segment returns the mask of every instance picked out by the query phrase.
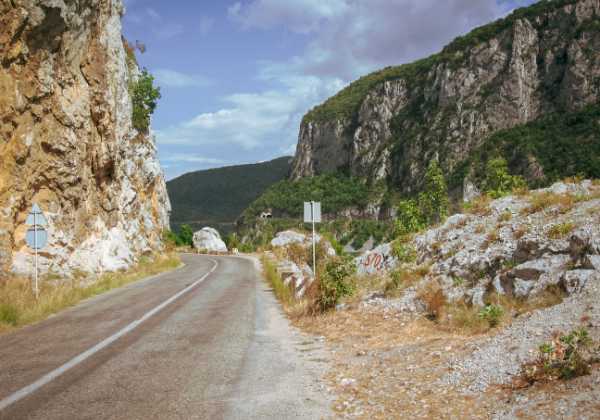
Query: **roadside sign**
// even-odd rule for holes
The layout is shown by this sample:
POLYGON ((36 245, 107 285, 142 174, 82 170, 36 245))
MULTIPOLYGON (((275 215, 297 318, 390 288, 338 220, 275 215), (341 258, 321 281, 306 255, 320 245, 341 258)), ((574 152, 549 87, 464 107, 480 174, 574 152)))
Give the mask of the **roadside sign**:
POLYGON ((31 210, 26 219, 26 224, 31 226, 26 233, 26 239, 27 245, 35 251, 35 277, 34 290, 37 299, 39 295, 38 276, 38 251, 47 245, 48 239, 48 234, 44 226, 48 226, 48 222, 39 206, 35 203, 34 203, 31 210))
POLYGON ((33 226, 35 225, 40 226, 47 226, 48 224, 46 219, 38 205, 34 203, 30 212, 27 217, 26 224, 33 226))
POLYGON ((312 236, 313 266, 313 270, 316 281, 317 278, 316 253, 316 242, 315 223, 321 223, 321 202, 304 202, 304 223, 312 223, 312 236))
POLYGON ((46 230, 40 226, 36 228, 29 228, 26 234, 26 239, 27 245, 31 248, 35 250, 39 250, 43 248, 47 245, 48 238, 48 234, 46 230))
POLYGON ((321 223, 321 202, 304 202, 304 223, 321 223))

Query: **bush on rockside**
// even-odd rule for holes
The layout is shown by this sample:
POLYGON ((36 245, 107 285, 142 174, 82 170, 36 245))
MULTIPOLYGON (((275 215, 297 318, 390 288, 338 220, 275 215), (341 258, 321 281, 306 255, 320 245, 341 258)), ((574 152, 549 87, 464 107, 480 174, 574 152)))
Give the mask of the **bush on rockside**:
POLYGON ((342 298, 353 295, 355 289, 351 279, 356 271, 356 267, 353 261, 349 258, 335 257, 328 260, 324 265, 324 269, 320 270, 320 275, 317 280, 318 284, 318 292, 315 301, 316 307, 322 312, 335 308, 342 298))
POLYGON ((521 378, 529 384, 537 382, 544 382, 556 380, 566 380, 589 374, 590 370, 591 364, 599 361, 599 349, 594 347, 595 344, 590 337, 588 331, 584 328, 579 328, 566 335, 555 334, 551 342, 541 344, 538 349, 538 358, 532 362, 525 365, 522 370, 521 378))

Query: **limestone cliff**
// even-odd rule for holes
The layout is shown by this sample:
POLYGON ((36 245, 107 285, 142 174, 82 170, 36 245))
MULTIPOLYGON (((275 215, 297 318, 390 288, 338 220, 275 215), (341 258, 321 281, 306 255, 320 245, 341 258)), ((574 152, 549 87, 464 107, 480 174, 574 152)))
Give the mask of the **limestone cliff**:
MULTIPOLYGON (((600 95, 600 0, 553 0, 539 2, 528 8, 520 9, 504 19, 478 29, 448 45, 441 53, 415 63, 397 67, 391 67, 361 78, 305 116, 301 126, 297 151, 292 167, 291 179, 295 179, 331 171, 342 171, 373 181, 383 179, 406 195, 419 190, 428 161, 437 158, 448 176, 456 171, 461 164, 494 133, 535 121, 544 115, 579 111, 587 105, 597 103, 600 95)), ((524 157, 530 167, 521 170, 527 176, 544 179, 544 168, 533 155, 524 157)))
POLYGON ((41 266, 44 271, 63 273, 78 270, 94 272, 124 268, 132 264, 139 255, 161 248, 161 231, 168 227, 170 204, 152 136, 135 130, 131 124, 132 106, 128 86, 139 74, 137 67, 127 55, 121 35, 121 17, 124 11, 121 0, 0 0, 0 269, 27 273, 31 272, 31 255, 25 244, 26 216, 33 202, 38 203, 49 219, 49 244, 41 253, 41 266))

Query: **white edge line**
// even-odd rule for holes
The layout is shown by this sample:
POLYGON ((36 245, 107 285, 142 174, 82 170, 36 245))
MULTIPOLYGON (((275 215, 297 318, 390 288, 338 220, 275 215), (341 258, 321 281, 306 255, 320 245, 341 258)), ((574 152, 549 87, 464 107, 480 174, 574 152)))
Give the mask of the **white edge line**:
POLYGON ((61 366, 53 370, 31 384, 17 391, 0 401, 0 411, 20 400, 28 396, 66 372, 70 369, 76 366, 128 333, 132 331, 145 321, 152 317, 173 302, 191 290, 206 279, 218 267, 218 262, 211 259, 214 265, 211 269, 199 279, 157 306, 145 314, 140 318, 132 322, 111 336, 80 354, 61 366))

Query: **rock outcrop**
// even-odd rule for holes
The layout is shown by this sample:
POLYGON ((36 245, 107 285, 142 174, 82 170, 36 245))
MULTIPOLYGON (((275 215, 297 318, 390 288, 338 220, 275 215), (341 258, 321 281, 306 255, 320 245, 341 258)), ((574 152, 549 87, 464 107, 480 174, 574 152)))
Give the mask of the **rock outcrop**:
MULTIPOLYGON (((568 295, 580 293, 587 287, 600 281, 600 185, 587 181, 569 184, 558 183, 546 189, 536 190, 525 196, 508 196, 492 201, 487 206, 480 206, 474 214, 456 214, 447 219, 444 224, 418 235, 405 246, 414 252, 415 263, 404 265, 404 269, 410 271, 419 266, 427 272, 409 292, 432 283, 440 287, 449 302, 463 302, 483 307, 487 297, 497 294, 513 296, 522 299, 538 296, 549 288, 561 290, 568 295)), ((379 271, 385 271, 396 267, 382 264, 379 271)), ((366 263, 371 252, 356 261, 366 263)))
MULTIPOLYGON (((307 235, 302 233, 291 230, 285 230, 277 233, 275 237, 271 242, 271 246, 276 248, 279 247, 286 247, 292 244, 298 244, 305 248, 312 248, 312 234, 307 235)), ((323 238, 319 234, 315 234, 315 242, 323 247, 327 256, 335 256, 337 253, 329 241, 323 238)))
MULTIPOLYGON (((341 170, 370 181, 385 179, 402 193, 409 194, 419 190, 429 161, 437 158, 447 174, 453 173, 463 161, 493 133, 534 121, 553 112, 576 111, 600 99, 600 31, 597 23, 600 15, 600 0, 557 0, 539 3, 458 39, 435 56, 404 66, 387 68, 362 78, 306 115, 301 125, 297 150, 292 166, 291 180, 327 172, 341 170)), ((524 170, 530 178, 543 179, 544 171, 532 156, 524 170)))
POLYGON ((25 244, 26 216, 33 202, 38 203, 49 219, 49 245, 40 252, 41 271, 64 273, 75 271, 97 272, 124 268, 134 263, 139 255, 161 249, 161 232, 168 227, 170 206, 153 137, 147 133, 137 131, 132 125, 132 104, 128 86, 139 74, 135 59, 127 54, 121 34, 121 17, 124 11, 121 0, 31 1, 15 0, 0 3, 0 214, 0 269, 26 273, 31 271, 31 254, 25 244))
POLYGON ((208 252, 227 252, 227 246, 221 238, 219 233, 215 228, 205 227, 199 231, 195 232, 193 236, 193 244, 195 249, 202 250, 208 252))

